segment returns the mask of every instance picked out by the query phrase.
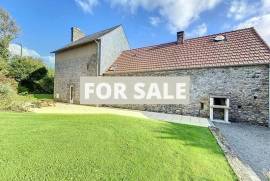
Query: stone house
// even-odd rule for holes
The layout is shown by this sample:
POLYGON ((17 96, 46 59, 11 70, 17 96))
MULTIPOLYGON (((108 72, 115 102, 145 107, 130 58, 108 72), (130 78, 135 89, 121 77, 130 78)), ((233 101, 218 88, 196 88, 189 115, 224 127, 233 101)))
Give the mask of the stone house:
MULTIPOLYGON (((178 32, 176 41, 168 43, 135 49, 129 49, 126 37, 121 26, 120 26, 97 33, 107 36, 107 40, 103 40, 94 34, 89 37, 94 37, 86 41, 87 37, 84 37, 59 50, 55 51, 56 55, 55 74, 55 99, 59 101, 70 102, 71 94, 74 94, 74 103, 79 103, 79 88, 78 81, 80 76, 94 75, 113 76, 191 76, 191 100, 189 105, 113 105, 115 107, 171 113, 204 117, 209 117, 210 107, 209 102, 209 97, 215 96, 218 104, 224 102, 223 96, 230 100, 229 121, 244 121, 266 125, 269 125, 269 75, 270 49, 254 28, 250 28, 200 37, 189 39, 184 39, 184 32, 178 32), (110 40, 104 49, 99 50, 102 46, 102 41, 110 40), (70 86, 74 86, 74 92, 70 91, 70 86), (89 43, 81 45, 85 41, 89 43), (96 41, 101 42, 101 46, 96 41)), ((217 117, 223 116, 221 110, 217 109, 213 114, 217 117)))
POLYGON ((123 51, 129 49, 129 45, 123 29, 121 25, 92 34, 93 35, 85 36, 79 29, 75 27, 71 28, 71 43, 62 48, 54 51, 55 55, 55 68, 54 91, 54 97, 56 101, 80 104, 80 90, 79 92, 80 84, 80 76, 99 76, 106 72, 106 71, 120 54, 123 51))

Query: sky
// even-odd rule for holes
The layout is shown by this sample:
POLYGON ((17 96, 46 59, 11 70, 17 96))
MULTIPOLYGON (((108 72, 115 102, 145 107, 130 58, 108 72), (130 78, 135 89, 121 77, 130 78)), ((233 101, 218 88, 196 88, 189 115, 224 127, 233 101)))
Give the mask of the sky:
POLYGON ((239 29, 253 26, 269 45, 270 43, 270 0, 45 0, 25 0, 21 1, 15 0, 0 0, 0 6, 9 12, 20 28, 20 32, 18 36, 10 45, 10 51, 14 54, 19 54, 21 47, 17 44, 22 44, 23 48, 23 55, 39 57, 43 59, 45 63, 52 67, 54 66, 54 55, 49 52, 64 46, 70 42, 70 28, 74 26, 79 28, 88 35, 95 32, 117 25, 122 24, 128 39, 131 48, 135 48, 174 41, 176 40, 176 31, 185 31, 185 38, 190 38, 239 29))

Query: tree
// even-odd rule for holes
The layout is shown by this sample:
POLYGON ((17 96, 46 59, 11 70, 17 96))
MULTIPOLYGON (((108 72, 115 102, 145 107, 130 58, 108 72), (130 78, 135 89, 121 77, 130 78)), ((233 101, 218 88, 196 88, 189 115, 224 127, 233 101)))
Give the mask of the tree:
POLYGON ((19 29, 17 26, 15 21, 10 17, 9 13, 2 8, 0 6, 0 57, 7 61, 9 56, 9 52, 8 49, 10 41, 14 39, 17 35, 19 31, 19 29))
POLYGON ((54 71, 53 69, 49 69, 49 71, 41 59, 30 57, 23 57, 15 56, 10 59, 9 66, 9 72, 8 76, 15 79, 19 84, 18 91, 19 92, 40 93, 53 93, 54 77, 54 71))
MULTIPOLYGON (((35 93, 46 93, 46 92, 43 88, 39 83, 38 81, 45 77, 47 75, 48 69, 47 71, 46 67, 41 67, 33 72, 19 83, 19 89, 23 88, 22 87, 28 91, 28 92, 35 93)), ((20 90, 19 91, 20 93, 20 90)))
POLYGON ((45 66, 41 59, 30 57, 23 57, 15 56, 11 58, 9 64, 9 72, 8 76, 13 78, 18 82, 19 82, 25 79, 33 72, 42 67, 46 67, 45 66))
POLYGON ((42 93, 53 94, 54 88, 54 69, 48 69, 48 71, 47 75, 40 80, 38 82, 41 87, 42 88, 44 92, 42 93))

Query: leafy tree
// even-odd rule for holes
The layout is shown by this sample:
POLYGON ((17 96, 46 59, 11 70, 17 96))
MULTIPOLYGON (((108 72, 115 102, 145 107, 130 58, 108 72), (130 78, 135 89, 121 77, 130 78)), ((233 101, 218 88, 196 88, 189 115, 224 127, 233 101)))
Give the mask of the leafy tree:
POLYGON ((40 59, 31 57, 22 57, 16 56, 10 57, 8 49, 10 42, 18 35, 19 29, 16 24, 7 11, 0 7, 0 77, 3 76, 8 78, 15 79, 19 84, 18 91, 27 91, 41 93, 53 93, 53 82, 54 76, 52 70, 48 71, 44 63, 40 59))
POLYGON ((41 67, 33 72, 19 83, 19 87, 21 87, 26 88, 28 92, 35 93, 46 93, 46 92, 41 86, 38 82, 38 81, 46 76, 48 71, 47 71, 46 67, 41 67))
POLYGON ((48 72, 45 77, 38 81, 39 85, 41 86, 44 92, 42 93, 52 94, 54 90, 54 69, 48 69, 48 72))
POLYGON ((30 57, 23 57, 16 56, 12 57, 9 63, 9 73, 8 75, 13 78, 18 82, 19 82, 27 78, 33 72, 42 67, 46 67, 45 66, 41 59, 30 57))
POLYGON ((41 59, 30 57, 23 57, 15 56, 10 59, 9 66, 9 72, 8 76, 15 79, 19 84, 18 91, 19 92, 40 93, 53 93, 54 79, 54 70, 52 69, 47 69, 45 65, 42 61, 41 59))
POLYGON ((8 49, 10 41, 14 39, 17 35, 19 31, 19 29, 17 26, 15 21, 10 17, 9 13, 2 8, 0 6, 0 57, 7 61, 9 56, 9 52, 8 49))

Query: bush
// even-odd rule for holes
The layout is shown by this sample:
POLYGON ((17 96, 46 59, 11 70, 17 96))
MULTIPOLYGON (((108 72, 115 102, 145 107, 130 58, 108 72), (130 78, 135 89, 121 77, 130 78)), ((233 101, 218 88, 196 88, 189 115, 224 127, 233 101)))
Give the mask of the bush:
POLYGON ((54 102, 51 96, 52 95, 46 94, 30 95, 29 96, 27 92, 21 93, 23 94, 18 95, 16 89, 9 83, 2 83, 1 81, 0 88, 0 110, 9 111, 23 112, 28 111, 32 108, 36 108, 50 106, 54 105, 54 102))
POLYGON ((0 74, 4 75, 8 75, 9 71, 8 70, 8 65, 7 60, 3 59, 5 58, 0 57, 0 74))
POLYGON ((19 96, 16 91, 16 88, 14 91, 14 88, 9 84, 8 83, 4 84, 1 83, 0 86, 0 101, 1 99, 0 106, 0 110, 11 111, 15 111, 19 112, 28 111, 30 107, 36 106, 37 105, 37 101, 29 100, 23 96, 19 96))
POLYGON ((18 84, 14 79, 10 78, 9 78, 5 76, 0 73, 0 84, 6 84, 10 85, 12 89, 16 91, 18 86, 18 84))
POLYGON ((46 92, 41 86, 38 81, 43 78, 47 75, 47 69, 45 67, 41 67, 30 74, 27 78, 20 81, 19 86, 19 93, 21 88, 22 87, 27 88, 28 92, 33 93, 46 93, 46 92))
POLYGON ((49 94, 53 94, 54 90, 54 70, 50 69, 49 68, 47 75, 40 80, 38 82, 41 87, 43 91, 42 93, 49 94))
POLYGON ((18 86, 18 91, 20 95, 27 95, 29 91, 28 88, 21 85, 18 86))
POLYGON ((11 58, 9 65, 9 72, 8 76, 12 77, 13 78, 17 81, 19 82, 23 80, 28 78, 29 75, 38 69, 39 69, 46 66, 44 64, 40 59, 29 57, 21 57, 15 56, 11 58))
POLYGON ((15 79, 19 84, 18 91, 20 93, 25 92, 32 93, 51 94, 53 93, 54 75, 54 70, 50 69, 48 71, 48 69, 45 65, 40 59, 29 57, 20 57, 15 56, 11 60, 8 67, 9 67, 9 71, 8 76, 15 79))
POLYGON ((1 84, 0 87, 0 100, 1 98, 0 108, 1 110, 5 110, 22 111, 23 109, 23 102, 17 101, 16 100, 17 96, 16 92, 12 87, 10 84, 1 84))
POLYGON ((12 88, 11 85, 7 84, 1 84, 0 87, 0 95, 1 95, 16 94, 12 88))

